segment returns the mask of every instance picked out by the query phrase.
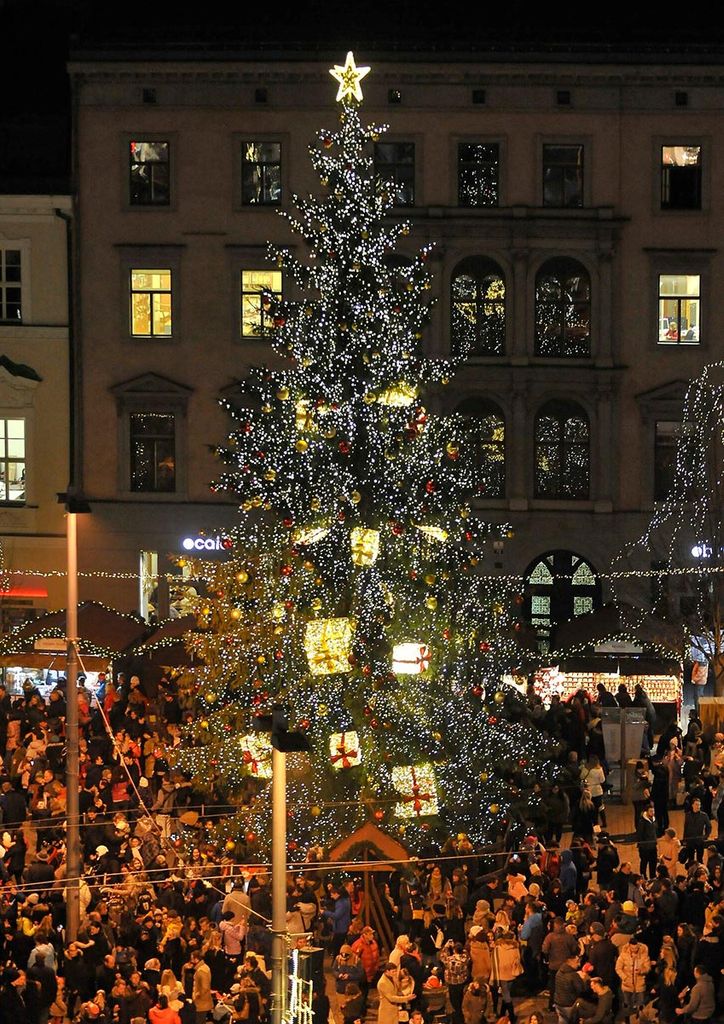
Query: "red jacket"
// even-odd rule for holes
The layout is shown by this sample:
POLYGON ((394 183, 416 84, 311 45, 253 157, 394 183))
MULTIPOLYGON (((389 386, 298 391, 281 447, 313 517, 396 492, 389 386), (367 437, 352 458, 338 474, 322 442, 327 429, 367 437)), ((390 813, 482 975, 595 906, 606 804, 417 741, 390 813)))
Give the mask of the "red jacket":
POLYGON ((375 977, 379 966, 380 952, 378 944, 374 938, 370 943, 361 937, 353 943, 351 947, 353 951, 359 958, 367 979, 370 983, 375 977))

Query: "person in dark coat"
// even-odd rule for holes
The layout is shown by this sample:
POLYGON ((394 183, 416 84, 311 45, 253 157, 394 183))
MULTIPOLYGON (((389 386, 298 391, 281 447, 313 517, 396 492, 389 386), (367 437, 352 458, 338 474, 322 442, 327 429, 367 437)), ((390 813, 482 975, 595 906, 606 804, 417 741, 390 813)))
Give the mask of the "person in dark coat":
POLYGON ((25 796, 14 788, 8 780, 2 783, 2 795, 0 798, 0 808, 2 811, 2 821, 5 826, 13 827, 21 824, 26 820, 27 814, 27 804, 25 796))
POLYGON ((35 981, 38 985, 38 1003, 40 1010, 40 1022, 47 1022, 50 1008, 57 996, 58 986, 56 974, 50 966, 46 965, 45 955, 38 953, 33 966, 28 969, 27 976, 29 980, 35 981))
POLYGON ((606 832, 599 835, 599 843, 596 866, 599 888, 601 892, 608 891, 612 886, 614 874, 620 863, 620 858, 617 849, 606 832))
POLYGON ((602 924, 595 922, 590 927, 591 940, 588 948, 586 960, 594 967, 594 975, 601 978, 607 986, 615 988, 617 984, 617 977, 615 967, 618 951, 607 935, 602 924))

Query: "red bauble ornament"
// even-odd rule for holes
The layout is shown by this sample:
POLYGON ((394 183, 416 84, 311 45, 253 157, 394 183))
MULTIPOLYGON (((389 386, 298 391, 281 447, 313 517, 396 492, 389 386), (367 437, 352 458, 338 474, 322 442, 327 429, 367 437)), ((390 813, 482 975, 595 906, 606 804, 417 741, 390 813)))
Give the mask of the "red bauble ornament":
POLYGON ((392 522, 391 525, 391 532, 396 536, 401 536, 404 532, 404 527, 402 523, 398 522, 392 522))
POLYGON ((243 426, 242 429, 245 434, 247 434, 251 433, 252 429, 252 425, 250 422, 246 422, 243 426))
POLYGON ((374 813, 374 817, 377 821, 381 821, 383 820, 385 815, 384 813, 385 812, 380 809, 376 809, 374 813))
POLYGON ((221 545, 224 550, 230 550, 233 546, 233 542, 232 538, 228 537, 223 537, 221 541, 221 545))
POLYGON ((253 831, 249 831, 251 832, 247 832, 245 837, 247 842, 251 844, 255 842, 257 837, 253 831))
POLYGON ((528 762, 529 761, 525 758, 520 758, 518 762, 519 766, 523 767, 527 766, 528 762))
POLYGON ((211 759, 209 763, 210 763, 210 765, 214 767, 218 766, 218 760, 216 759, 211 759))
POLYGON ((399 305, 395 305, 392 309, 393 313, 397 314, 401 313, 401 306, 399 305))
POLYGON ((322 139, 322 144, 324 148, 329 148, 333 145, 333 141, 332 137, 328 136, 324 136, 322 139))
POLYGON ((367 664, 363 666, 361 670, 364 675, 368 676, 371 672, 371 666, 367 664))
POLYGON ((436 486, 434 480, 427 480, 425 487, 426 493, 431 494, 436 491, 436 486))
POLYGON ((479 650, 482 652, 488 652, 490 649, 490 643, 486 641, 481 641, 479 644, 479 650))
POLYGON ((280 571, 282 576, 287 577, 291 576, 293 573, 293 566, 289 564, 283 564, 280 571))
POLYGON ((466 530, 465 535, 465 539, 467 542, 471 542, 473 538, 473 536, 471 532, 466 530))
POLYGON ((299 727, 304 730, 309 730, 311 723, 308 718, 303 718, 299 723, 299 727))
POLYGON ((522 605, 524 600, 524 596, 521 594, 517 594, 514 599, 516 605, 522 605))
POLYGON ((492 715, 488 717, 488 723, 492 725, 494 725, 498 723, 498 719, 496 716, 492 715))
POLYGON ((288 600, 284 602, 284 606, 286 610, 293 610, 294 606, 294 602, 290 600, 288 600))
POLYGON ((483 687, 476 685, 471 688, 471 693, 476 697, 481 697, 484 692, 483 687))
POLYGON ((282 650, 279 650, 275 651, 274 656, 275 660, 279 661, 283 659, 284 655, 282 650))
POLYGON ((520 631, 522 628, 522 623, 518 622, 517 621, 514 625, 515 632, 516 631, 520 631))
POLYGON ((378 728, 380 723, 378 719, 374 717, 370 719, 370 724, 371 728, 376 729, 378 728))
POLYGON ((351 447, 348 441, 340 441, 338 447, 340 452, 345 455, 349 454, 351 447))
POLYGON ((283 524, 284 528, 289 529, 293 528, 294 522, 291 517, 285 517, 283 520, 283 524))
POLYGON ((285 326, 286 321, 283 316, 274 316, 273 321, 274 327, 281 328, 285 326))
POLYGON ((365 716, 369 717, 372 713, 372 708, 368 705, 364 707, 363 712, 365 716))
POLYGON ((263 703, 263 697, 259 694, 255 694, 252 700, 253 705, 257 707, 263 703))
POLYGON ((451 632, 449 628, 445 628, 442 633, 443 639, 447 641, 449 641, 451 636, 451 632))
POLYGON ((298 845, 296 841, 292 840, 288 843, 288 849, 293 852, 297 849, 298 845))

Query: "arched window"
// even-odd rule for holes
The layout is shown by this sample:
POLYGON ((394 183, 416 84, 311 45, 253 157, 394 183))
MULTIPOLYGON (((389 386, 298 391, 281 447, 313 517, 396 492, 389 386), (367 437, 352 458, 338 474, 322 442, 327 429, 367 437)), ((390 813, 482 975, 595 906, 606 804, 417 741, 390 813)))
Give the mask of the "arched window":
POLYGON ((465 418, 469 425, 470 443, 474 446, 476 461, 482 472, 480 496, 484 498, 501 498, 505 496, 505 479, 506 475, 505 454, 505 419, 502 410, 494 403, 486 399, 471 398, 463 402, 456 411, 465 418))
POLYGON ((601 587, 597 574, 589 562, 575 553, 564 550, 556 550, 540 556, 526 569, 523 612, 535 630, 540 650, 545 653, 550 649, 552 633, 557 625, 598 608, 601 603, 601 587))
POLYGON ((570 499, 585 499, 589 497, 590 477, 590 431, 588 418, 584 409, 572 402, 556 400, 547 403, 540 408, 535 418, 535 496, 539 498, 570 499))
POLYGON ((591 319, 591 292, 589 275, 585 268, 575 260, 563 258, 548 261, 541 267, 536 277, 535 296, 535 354, 539 356, 556 357, 586 357, 590 355, 591 319))
POLYGON ((501 355, 505 348, 505 281, 501 268, 492 260, 478 256, 465 259, 454 269, 451 285, 451 336, 453 352, 474 355, 501 355))

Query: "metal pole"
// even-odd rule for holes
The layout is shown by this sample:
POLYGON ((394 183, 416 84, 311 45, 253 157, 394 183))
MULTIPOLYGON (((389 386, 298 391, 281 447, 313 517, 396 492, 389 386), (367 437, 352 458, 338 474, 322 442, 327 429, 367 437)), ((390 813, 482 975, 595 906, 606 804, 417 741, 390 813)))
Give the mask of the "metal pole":
POLYGON ((273 747, 272 752, 272 993, 271 1024, 282 1024, 286 1006, 287 984, 287 929, 286 916, 287 906, 286 883, 286 754, 273 747))
POLYGON ((76 941, 78 933, 80 912, 79 893, 79 884, 81 868, 79 820, 79 737, 77 684, 78 666, 76 643, 78 634, 77 518, 75 513, 69 511, 66 516, 67 524, 67 603, 66 618, 67 652, 66 731, 66 914, 66 942, 76 941))

